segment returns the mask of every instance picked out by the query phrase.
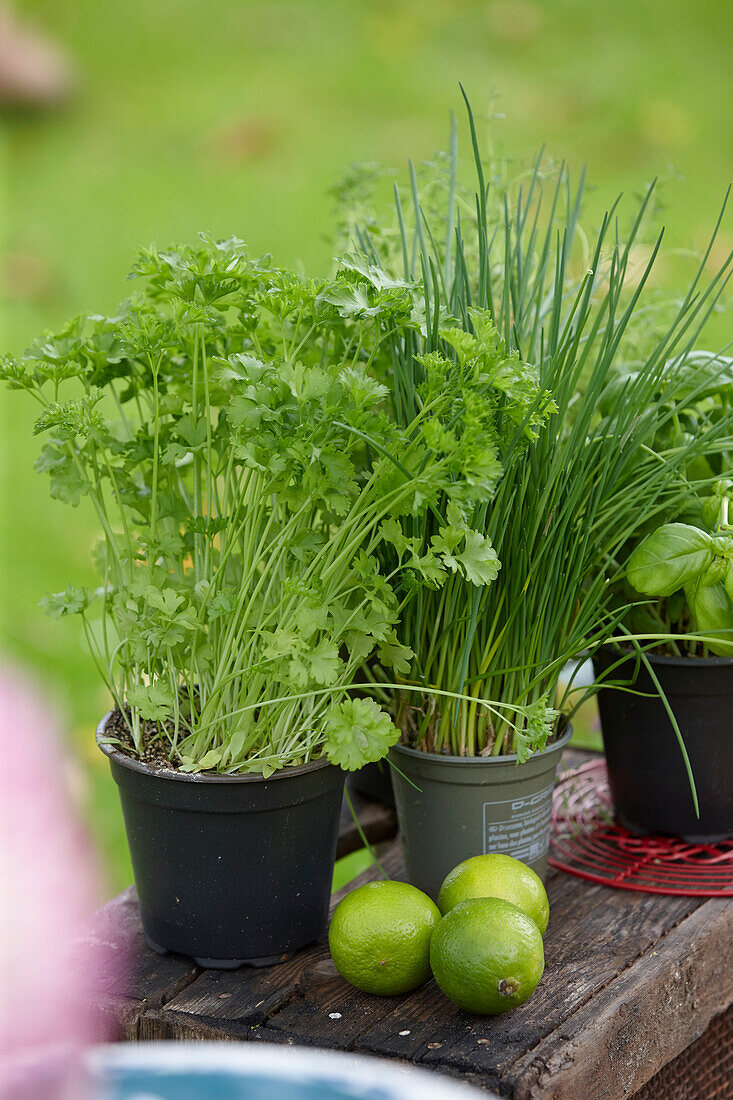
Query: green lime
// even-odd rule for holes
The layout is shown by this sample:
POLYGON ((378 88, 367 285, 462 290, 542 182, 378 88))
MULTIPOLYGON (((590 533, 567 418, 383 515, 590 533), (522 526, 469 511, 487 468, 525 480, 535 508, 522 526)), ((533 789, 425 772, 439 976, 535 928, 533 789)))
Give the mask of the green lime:
POLYGON ((430 976, 430 935, 440 919, 439 910, 428 896, 413 886, 401 882, 377 881, 358 887, 343 898, 334 912, 329 931, 329 946, 333 961, 342 976, 361 991, 379 994, 396 994, 409 991, 424 983, 430 976))
POLYGON ((535 922, 517 907, 500 898, 481 898, 462 901, 441 919, 432 936, 430 958, 433 973, 440 989, 462 1009, 479 1014, 494 1015, 510 1011, 527 1001, 537 987, 544 970, 544 954, 542 937, 535 922))
POLYGON ((439 892, 438 905, 442 914, 446 914, 460 902, 471 898, 490 897, 502 898, 516 906, 533 919, 542 934, 546 931, 549 918, 549 901, 542 881, 533 870, 520 861, 508 855, 499 853, 480 855, 467 859, 454 868, 446 877, 439 892))

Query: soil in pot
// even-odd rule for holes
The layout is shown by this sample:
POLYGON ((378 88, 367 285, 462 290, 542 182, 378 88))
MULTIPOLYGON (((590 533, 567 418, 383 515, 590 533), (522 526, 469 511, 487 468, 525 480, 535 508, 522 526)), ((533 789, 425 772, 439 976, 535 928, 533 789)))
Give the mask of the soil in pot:
POLYGON ((466 858, 488 852, 503 852, 523 861, 542 877, 546 877, 552 797, 557 766, 573 731, 568 727, 552 744, 520 766, 515 756, 483 757, 446 756, 422 752, 399 745, 390 750, 396 803, 405 860, 409 881, 435 899, 447 873, 466 858))
MULTIPOLYGON (((135 759, 101 742, 119 789, 146 939, 155 949, 187 954, 204 967, 230 968, 245 964, 270 965, 324 935, 327 921, 344 778, 342 771, 325 760, 279 771, 267 779, 254 775, 186 774, 135 759)), ((98 742, 105 734, 106 718, 97 731, 98 742)))
MULTIPOLYGON (((681 750, 668 714, 645 667, 631 653, 620 667, 609 673, 609 680, 632 681, 635 694, 611 688, 601 689, 598 699, 611 793, 619 823, 637 833, 678 835, 690 840, 711 842, 733 835, 733 660, 725 658, 667 657, 649 653, 648 658, 677 719, 690 760, 698 796, 700 816, 696 816, 692 794, 681 750)), ((607 671, 623 654, 607 646, 593 657, 597 674, 607 671)))

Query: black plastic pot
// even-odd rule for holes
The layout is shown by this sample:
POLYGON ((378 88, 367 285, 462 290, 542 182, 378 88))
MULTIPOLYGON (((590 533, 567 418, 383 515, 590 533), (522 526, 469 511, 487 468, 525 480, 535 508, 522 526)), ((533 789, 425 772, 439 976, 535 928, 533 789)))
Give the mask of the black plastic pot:
MULTIPOLYGON (((283 769, 267 779, 254 775, 191 775, 153 768, 100 743, 119 789, 145 936, 153 949, 190 955, 203 967, 232 968, 243 964, 270 965, 320 937, 326 929, 345 773, 323 759, 301 767, 283 769)), ((107 717, 97 729, 97 741, 103 736, 107 717)))
POLYGON ((526 863, 543 878, 546 874, 552 800, 557 764, 572 732, 568 726, 560 739, 519 766, 515 755, 491 757, 466 757, 432 754, 397 745, 389 751, 395 765, 393 780, 399 824, 408 878, 411 883, 435 898, 446 875, 459 863, 474 855, 495 852, 507 853, 526 863))
MULTIPOLYGON (((700 816, 698 820, 680 747, 668 715, 645 667, 638 661, 632 654, 608 678, 615 681, 633 681, 633 691, 648 693, 650 698, 610 688, 600 690, 598 700, 611 792, 618 822, 634 832, 678 835, 694 841, 712 841, 733 835, 733 659, 664 657, 649 654, 649 660, 676 717, 690 759, 699 801, 700 816)), ((606 670, 623 655, 606 646, 593 657, 597 675, 606 670)))
POLYGON ((350 789, 365 797, 394 808, 395 801, 391 770, 387 760, 382 760, 375 763, 371 763, 349 774, 347 784, 350 789))

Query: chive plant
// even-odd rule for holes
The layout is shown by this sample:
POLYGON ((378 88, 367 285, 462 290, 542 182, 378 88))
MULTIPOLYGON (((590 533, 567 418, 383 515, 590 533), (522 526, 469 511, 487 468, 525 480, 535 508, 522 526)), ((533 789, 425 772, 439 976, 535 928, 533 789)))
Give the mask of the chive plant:
MULTIPOLYGON (((641 266, 655 190, 651 186, 637 204, 627 232, 622 232, 619 201, 607 213, 594 237, 586 234, 580 223, 584 181, 574 187, 566 166, 547 168, 541 157, 525 178, 512 185, 502 164, 483 160, 469 105, 476 189, 471 197, 458 185, 455 129, 450 153, 412 176, 407 198, 396 188, 396 220, 366 227, 356 235, 360 262, 347 258, 343 278, 349 281, 357 267, 375 283, 385 270, 423 285, 423 300, 410 325, 386 335, 390 354, 376 361, 382 381, 389 387, 395 418, 406 429, 423 407, 426 361, 481 372, 492 394, 481 424, 496 469, 477 499, 462 501, 460 519, 483 535, 496 554, 495 578, 479 589, 457 576, 438 589, 400 587, 401 638, 415 653, 407 679, 415 692, 399 694, 395 712, 406 743, 428 751, 463 755, 517 753, 521 761, 544 746, 555 724, 560 672, 568 660, 599 645, 619 627, 629 607, 611 603, 612 586, 623 578, 625 554, 640 534, 682 510, 690 495, 689 469, 732 445, 730 405, 699 434, 675 430, 705 395, 716 358, 701 359, 694 351, 708 317, 718 306, 732 266, 730 254, 719 269, 706 277, 715 233, 686 294, 665 312, 665 326, 659 326, 655 293, 646 294, 662 238, 654 239, 641 266)), ((429 547, 437 536, 434 514, 428 512, 401 522, 415 546, 429 547)), ((572 680, 559 699, 566 711, 572 680)), ((461 434, 460 416, 454 417, 450 431, 461 434)))
MULTIPOLYGON (((27 391, 40 405, 36 429, 46 440, 37 467, 50 475, 52 495, 72 505, 89 496, 103 533, 95 554, 101 582, 96 593, 73 586, 42 601, 53 616, 79 613, 94 658, 118 708, 117 730, 128 752, 165 757, 183 771, 272 771, 325 756, 347 769, 381 757, 398 734, 390 718, 373 699, 350 695, 356 669, 375 651, 383 665, 404 667, 411 654, 396 638, 398 603, 392 587, 400 563, 383 574, 376 550, 391 526, 432 509, 447 484, 458 485, 460 456, 435 447, 425 429, 430 410, 407 427, 384 414, 385 388, 370 375, 371 360, 380 347, 379 325, 394 333, 414 306, 407 286, 387 286, 376 314, 346 323, 331 300, 333 288, 248 259, 239 240, 202 242, 168 252, 144 251, 132 274, 145 279, 143 291, 113 317, 85 316, 72 321, 59 335, 42 337, 20 360, 6 357, 1 370, 8 385, 27 391)), ((410 578, 429 574, 433 584, 454 567, 465 576, 481 567, 480 535, 468 548, 411 557, 410 578)), ((432 406, 439 409, 446 395, 436 381, 432 406)))

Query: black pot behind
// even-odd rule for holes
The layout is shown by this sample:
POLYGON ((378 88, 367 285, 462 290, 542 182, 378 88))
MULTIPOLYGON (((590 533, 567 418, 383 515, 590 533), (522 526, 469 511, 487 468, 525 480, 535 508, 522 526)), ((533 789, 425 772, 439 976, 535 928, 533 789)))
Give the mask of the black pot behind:
POLYGON ((336 849, 344 773, 326 761, 285 769, 267 779, 254 775, 217 776, 184 774, 153 769, 105 745, 100 745, 110 761, 113 778, 118 784, 145 935, 152 948, 191 955, 200 966, 222 968, 273 963, 319 938, 326 929, 336 849))
MULTIPOLYGON (((681 658, 649 655, 648 659, 666 695, 680 727, 692 767, 699 802, 700 818, 696 813, 682 754, 670 720, 645 667, 640 663, 633 690, 651 693, 651 699, 610 688, 599 691, 598 699, 610 786, 618 821, 634 832, 679 835, 691 840, 712 841, 733 835, 733 660, 722 658, 681 658)), ((593 657, 596 673, 606 670, 622 656, 607 646, 593 657)), ((631 655, 608 676, 613 680, 633 680, 637 657, 631 655)))
POLYGON ((386 759, 374 763, 370 763, 349 774, 347 782, 350 789, 366 798, 374 800, 395 809, 395 799, 390 765, 386 759))

